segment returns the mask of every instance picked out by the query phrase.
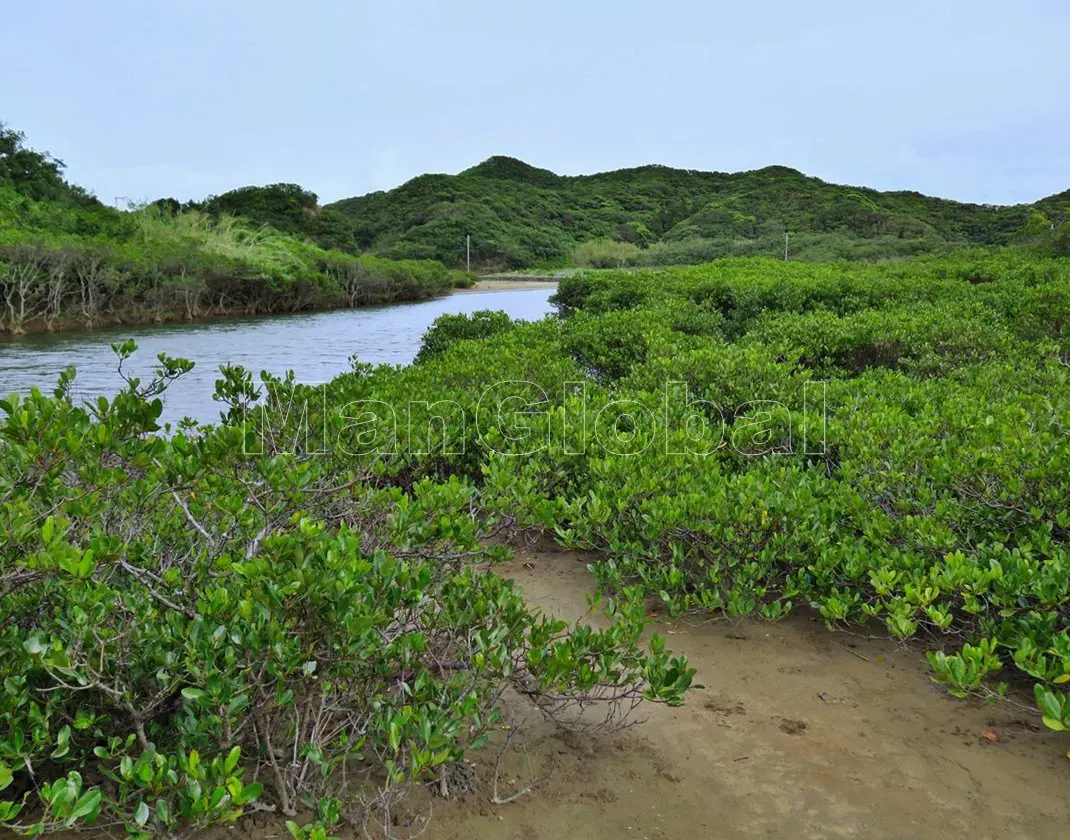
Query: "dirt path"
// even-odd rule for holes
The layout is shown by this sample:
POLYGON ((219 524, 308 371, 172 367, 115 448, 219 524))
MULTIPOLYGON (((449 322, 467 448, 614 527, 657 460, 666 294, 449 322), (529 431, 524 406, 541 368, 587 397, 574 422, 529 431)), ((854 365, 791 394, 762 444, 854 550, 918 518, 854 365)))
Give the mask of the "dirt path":
MULTIPOLYGON (((1066 837, 1070 824, 1070 740, 1037 727, 1038 721, 1009 707, 954 701, 930 682, 927 665, 917 652, 883 641, 830 633, 819 620, 799 614, 780 624, 723 622, 696 626, 659 622, 675 651, 687 654, 705 688, 693 692, 684 708, 647 707, 645 723, 617 734, 585 738, 561 735, 541 724, 533 726, 523 748, 511 750, 500 796, 526 786, 528 774, 550 774, 533 792, 507 806, 491 806, 485 787, 461 800, 437 804, 427 837, 447 840, 581 840, 585 838, 680 840, 687 838, 963 838, 1003 840, 1066 837)), ((584 594, 592 583, 581 556, 559 552, 521 553, 502 573, 515 578, 534 605, 568 619, 585 614, 584 594)))

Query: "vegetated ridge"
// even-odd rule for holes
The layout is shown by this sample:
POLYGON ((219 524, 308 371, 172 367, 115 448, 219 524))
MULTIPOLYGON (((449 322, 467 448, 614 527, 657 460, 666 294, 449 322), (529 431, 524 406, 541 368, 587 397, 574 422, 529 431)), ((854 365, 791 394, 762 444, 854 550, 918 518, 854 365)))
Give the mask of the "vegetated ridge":
POLYGON ((785 233, 790 234, 791 257, 798 259, 881 259, 944 251, 962 245, 1007 245, 1031 228, 1061 233, 1063 250, 1070 250, 1070 228, 1057 229, 1070 217, 1070 190, 1029 205, 1005 206, 970 204, 905 191, 883 192, 868 188, 831 184, 780 165, 742 173, 701 172, 653 165, 585 176, 561 176, 508 157, 494 157, 457 175, 424 174, 392 190, 343 200, 327 206, 324 212, 345 214, 354 226, 354 241, 362 248, 395 258, 434 258, 451 265, 464 262, 466 234, 472 236, 472 260, 481 266, 510 268, 575 262, 602 266, 692 264, 726 256, 782 255, 785 233), (602 247, 576 252, 583 243, 600 242, 602 247))
POLYGON ((471 264, 481 270, 568 266, 615 267, 696 264, 728 256, 783 256, 787 233, 790 258, 808 261, 843 259, 875 261, 946 252, 960 247, 1042 243, 1051 254, 1070 253, 1070 189, 1028 205, 1002 206, 964 203, 908 191, 882 192, 869 188, 831 184, 780 165, 742 173, 703 172, 652 165, 586 176, 562 176, 509 157, 496 156, 457 175, 423 174, 392 190, 320 205, 316 193, 292 182, 242 187, 198 201, 157 200, 154 206, 170 214, 200 212, 213 218, 238 217, 314 243, 321 248, 353 254, 368 253, 395 260, 434 259, 456 269, 466 266, 466 237, 472 236, 471 264))

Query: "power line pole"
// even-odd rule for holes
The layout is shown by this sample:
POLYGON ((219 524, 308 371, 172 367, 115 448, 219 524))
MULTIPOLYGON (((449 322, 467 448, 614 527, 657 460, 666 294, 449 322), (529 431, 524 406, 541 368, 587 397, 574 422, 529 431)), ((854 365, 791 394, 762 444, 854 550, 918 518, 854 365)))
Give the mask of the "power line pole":
POLYGON ((788 244, 789 236, 788 232, 785 232, 784 253, 784 260, 788 261, 789 257, 788 256, 788 244))
POLYGON ((471 274, 471 270, 470 247, 471 239, 470 235, 466 235, 466 258, 467 272, 471 274))

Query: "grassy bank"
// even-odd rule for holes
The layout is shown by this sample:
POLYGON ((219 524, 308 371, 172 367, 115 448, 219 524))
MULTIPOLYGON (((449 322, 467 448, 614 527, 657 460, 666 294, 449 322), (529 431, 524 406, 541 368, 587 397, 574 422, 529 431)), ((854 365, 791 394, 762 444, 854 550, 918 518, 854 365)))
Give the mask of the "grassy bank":
POLYGON ((164 322, 214 316, 250 315, 357 306, 425 299, 471 281, 433 261, 393 261, 328 251, 267 228, 253 229, 240 220, 190 211, 173 216, 154 207, 119 215, 110 234, 85 235, 67 230, 50 230, 37 220, 46 209, 0 188, 0 201, 6 200, 8 226, 0 236, 0 273, 4 307, 0 328, 10 333, 92 327, 118 323, 164 322))
POLYGON ((264 314, 420 300, 469 284, 471 279, 432 260, 391 260, 324 249, 304 238, 220 212, 171 208, 161 203, 122 213, 63 181, 59 163, 24 146, 20 135, 0 127, 0 145, 7 149, 0 167, 0 331, 18 335, 29 331, 86 328, 111 324, 192 320, 206 316, 264 314))

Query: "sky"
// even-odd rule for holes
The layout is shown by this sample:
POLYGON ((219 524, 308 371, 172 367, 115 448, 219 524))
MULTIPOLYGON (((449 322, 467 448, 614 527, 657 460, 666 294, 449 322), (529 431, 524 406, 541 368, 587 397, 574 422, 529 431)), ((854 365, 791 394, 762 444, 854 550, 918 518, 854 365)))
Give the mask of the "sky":
POLYGON ((900 189, 983 203, 1024 203, 1070 188, 1070 5, 1063 0, 749 0, 661 0, 657 2, 560 0, 171 0, 0 0, 0 121, 27 133, 30 145, 64 159, 68 177, 106 200, 197 199, 248 184, 295 182, 317 193, 322 203, 395 186, 424 172, 458 172, 498 153, 564 174, 583 174, 651 163, 728 172, 782 164, 831 182, 900 189))

